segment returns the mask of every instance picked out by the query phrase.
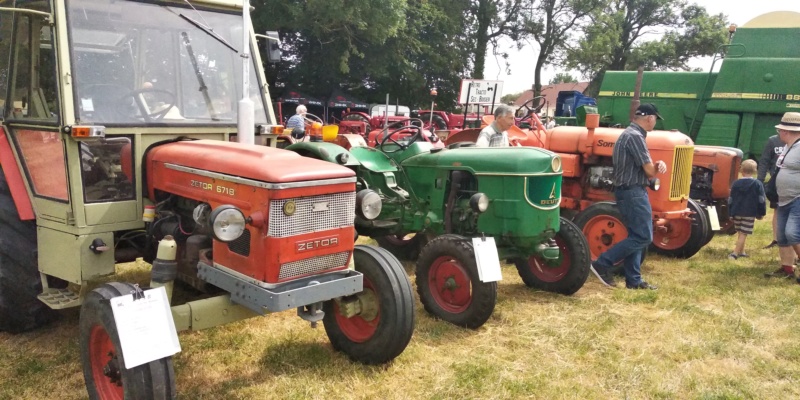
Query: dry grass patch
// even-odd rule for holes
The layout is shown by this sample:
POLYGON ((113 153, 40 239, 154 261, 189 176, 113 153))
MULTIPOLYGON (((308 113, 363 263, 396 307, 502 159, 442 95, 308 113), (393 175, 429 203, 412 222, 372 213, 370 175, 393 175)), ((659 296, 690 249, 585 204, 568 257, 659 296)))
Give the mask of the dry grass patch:
MULTIPOLYGON (((769 399, 800 398, 800 335, 797 308, 800 303, 800 286, 785 280, 766 280, 761 275, 777 267, 777 251, 759 249, 771 240, 769 220, 756 223, 756 234, 748 240, 750 258, 731 261, 725 257, 733 246, 733 237, 719 236, 689 261, 649 256, 644 267, 645 278, 662 288, 657 291, 607 290, 593 276, 576 295, 568 297, 530 290, 523 285, 513 266, 504 266, 495 313, 482 329, 469 331, 433 319, 418 306, 416 331, 408 349, 390 365, 376 367, 357 364, 332 350, 322 327, 312 330, 291 311, 202 331, 180 334, 183 351, 174 358, 180 398, 189 399, 460 399, 486 398, 595 399, 769 399)), ((77 312, 71 309, 55 324, 32 333, 13 336, 0 332, 0 399, 37 398, 81 399, 85 397, 77 343, 77 312)), ((144 283, 148 277, 136 267, 127 266, 124 271, 144 283)), ((413 264, 406 264, 406 270, 413 276, 413 264)))

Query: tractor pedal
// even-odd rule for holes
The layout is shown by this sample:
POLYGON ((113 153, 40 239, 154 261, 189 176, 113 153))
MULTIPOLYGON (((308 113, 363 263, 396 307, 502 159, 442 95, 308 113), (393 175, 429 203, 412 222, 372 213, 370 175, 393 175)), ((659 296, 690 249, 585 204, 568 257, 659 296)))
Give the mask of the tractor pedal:
POLYGON ((60 289, 48 288, 41 294, 37 296, 39 300, 43 302, 53 309, 64 309, 79 306, 82 302, 79 295, 67 289, 60 289))

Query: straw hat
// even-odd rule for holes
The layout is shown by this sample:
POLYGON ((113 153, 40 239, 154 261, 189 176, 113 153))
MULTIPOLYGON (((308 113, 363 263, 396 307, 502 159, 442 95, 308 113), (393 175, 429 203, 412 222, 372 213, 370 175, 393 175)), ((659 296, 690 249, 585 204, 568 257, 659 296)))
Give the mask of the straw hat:
POLYGON ((800 112, 786 112, 781 119, 780 123, 774 127, 783 130, 800 132, 800 112))

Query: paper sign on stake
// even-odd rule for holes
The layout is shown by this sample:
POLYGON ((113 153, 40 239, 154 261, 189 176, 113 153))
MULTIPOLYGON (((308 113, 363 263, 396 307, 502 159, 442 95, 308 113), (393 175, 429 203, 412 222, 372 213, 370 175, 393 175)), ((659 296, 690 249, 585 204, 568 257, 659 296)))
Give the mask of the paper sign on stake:
POLYGON ((129 369, 175 354, 181 350, 170 307, 164 287, 159 287, 143 292, 139 291, 135 299, 136 293, 112 298, 110 302, 125 362, 125 368, 129 369))
POLYGON ((502 280, 502 275, 499 261, 499 257, 496 246, 495 241, 493 237, 481 237, 472 239, 479 275, 480 282, 493 282, 502 280))

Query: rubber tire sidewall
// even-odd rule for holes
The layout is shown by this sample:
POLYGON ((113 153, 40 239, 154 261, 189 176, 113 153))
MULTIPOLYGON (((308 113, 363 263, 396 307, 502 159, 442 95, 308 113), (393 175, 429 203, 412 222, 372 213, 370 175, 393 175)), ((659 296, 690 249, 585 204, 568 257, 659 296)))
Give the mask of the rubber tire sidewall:
POLYGON ((81 362, 87 390, 90 400, 99 399, 95 387, 90 358, 90 351, 89 340, 92 327, 99 324, 104 328, 117 352, 122 377, 125 399, 174 399, 176 395, 175 379, 172 358, 171 356, 163 358, 129 369, 124 368, 124 358, 116 325, 109 300, 130 292, 135 287, 128 283, 113 282, 104 284, 90 292, 83 301, 80 313, 79 336, 81 355, 81 362))
POLYGON ((413 334, 415 323, 415 305, 411 283, 401 263, 386 249, 368 245, 355 245, 354 253, 355 270, 363 274, 374 286, 378 297, 380 312, 380 320, 373 336, 365 342, 354 342, 343 333, 337 322, 335 311, 335 301, 331 300, 324 303, 323 325, 334 349, 343 352, 353 360, 364 364, 373 365, 381 364, 391 361, 402 353, 410 341, 413 334))
POLYGON ((426 244, 422 249, 416 264, 416 275, 417 291, 424 308, 429 313, 447 322, 471 329, 479 328, 491 317, 497 301, 497 282, 480 282, 474 250, 470 239, 455 234, 447 234, 435 238, 426 244), (464 312, 454 313, 444 310, 433 297, 428 278, 433 261, 442 256, 449 256, 458 261, 466 271, 472 285, 471 302, 464 312))
POLYGON ((571 295, 582 288, 588 277, 591 260, 587 240, 578 226, 564 217, 560 217, 560 227, 556 237, 562 239, 570 257, 570 266, 567 273, 559 280, 554 282, 547 282, 540 279, 532 271, 533 266, 529 263, 530 259, 514 259, 519 274, 526 286, 550 292, 571 295))

